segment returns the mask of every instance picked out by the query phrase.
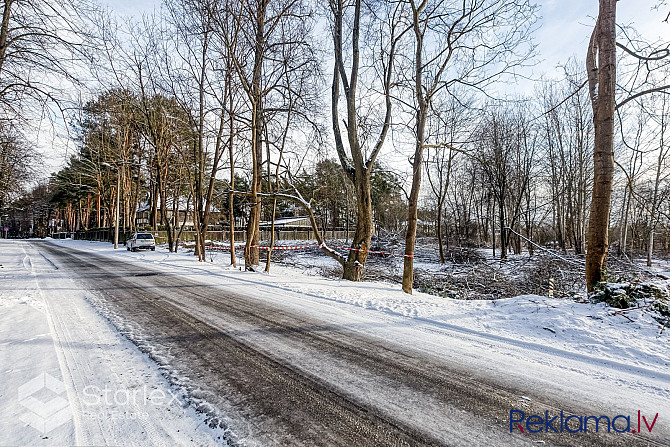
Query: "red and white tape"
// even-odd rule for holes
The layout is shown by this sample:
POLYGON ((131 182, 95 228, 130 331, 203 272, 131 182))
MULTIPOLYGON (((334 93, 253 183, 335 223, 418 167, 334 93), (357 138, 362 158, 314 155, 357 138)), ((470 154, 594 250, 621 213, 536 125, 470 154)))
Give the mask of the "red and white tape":
POLYGON ((338 246, 334 247, 329 247, 344 250, 362 252, 366 252, 370 254, 380 254, 392 256, 397 257, 406 257, 413 258, 414 256, 415 255, 400 254, 389 252, 369 250, 360 249, 348 247, 338 246))
MULTIPOLYGON (((273 250, 294 250, 311 248, 318 247, 318 244, 311 244, 313 245, 293 246, 276 246, 272 247, 273 250)), ((205 250, 230 250, 230 246, 221 246, 207 245, 205 250)), ((251 244, 250 248, 255 248, 267 250, 271 248, 268 246, 252 245, 251 244)), ((236 245, 235 248, 238 249, 243 249, 246 245, 236 245)))
MULTIPOLYGON (((309 249, 319 247, 323 247, 347 251, 366 252, 369 254, 377 254, 398 257, 405 257, 414 258, 414 255, 400 254, 390 252, 371 250, 367 250, 356 248, 341 246, 333 246, 331 247, 324 244, 321 245, 317 244, 311 244, 307 245, 285 246, 277 246, 271 247, 269 246, 251 245, 250 247, 262 250, 268 250, 272 248, 272 250, 294 250, 309 249)), ((210 246, 206 246, 206 250, 230 250, 230 246, 210 246)), ((239 245, 235 248, 244 248, 244 245, 239 245)))
MULTIPOLYGON (((305 249, 317 247, 320 246, 317 244, 309 244, 311 245, 293 246, 273 246, 272 249, 275 250, 292 250, 305 249)), ((272 247, 268 246, 251 245, 250 247, 264 250, 268 250, 272 247)))

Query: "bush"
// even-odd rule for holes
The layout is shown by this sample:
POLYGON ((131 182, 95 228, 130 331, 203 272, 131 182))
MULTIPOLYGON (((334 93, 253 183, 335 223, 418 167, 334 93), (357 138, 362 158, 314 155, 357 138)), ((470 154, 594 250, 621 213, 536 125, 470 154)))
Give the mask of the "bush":
POLYGON ((468 247, 457 247, 445 251, 445 260, 452 263, 457 264, 475 264, 483 262, 485 259, 480 253, 477 249, 472 248, 468 247))
POLYGON ((670 316, 668 312, 668 306, 669 296, 667 288, 657 284, 647 282, 634 285, 627 283, 615 283, 601 282, 596 287, 594 292, 590 297, 591 301, 596 302, 604 302, 612 307, 624 309, 653 301, 655 302, 652 308, 656 310, 664 316, 670 316))
POLYGON ((637 300, 631 295, 633 288, 630 283, 616 283, 600 282, 595 286, 594 291, 589 297, 592 302, 604 302, 610 306, 621 309, 626 309, 637 304, 637 300))

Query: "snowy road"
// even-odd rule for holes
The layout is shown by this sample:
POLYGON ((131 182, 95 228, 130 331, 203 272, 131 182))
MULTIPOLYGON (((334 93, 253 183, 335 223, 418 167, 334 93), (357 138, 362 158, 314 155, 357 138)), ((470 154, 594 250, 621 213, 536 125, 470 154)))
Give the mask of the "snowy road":
POLYGON ((551 348, 510 343, 436 325, 317 299, 311 296, 264 285, 261 280, 221 275, 215 280, 194 270, 182 270, 75 250, 35 241, 30 247, 58 270, 72 274, 90 302, 128 338, 164 368, 174 385, 186 390, 192 403, 230 429, 229 441, 246 445, 315 445, 332 446, 357 445, 581 445, 670 445, 668 371, 654 372, 609 362, 604 364, 553 352, 551 348), (581 415, 660 414, 652 433, 545 433, 510 433, 510 412, 514 409, 537 415, 565 413, 581 415))
POLYGON ((300 295, 262 286, 261 282, 222 278, 213 285, 210 277, 164 269, 40 243, 32 245, 59 269, 73 272, 82 288, 91 292, 90 300, 132 341, 165 368, 177 385, 185 388, 202 410, 222 421, 232 431, 231 441, 251 445, 537 445, 538 441, 548 445, 668 445, 667 373, 636 385, 635 371, 616 371, 616 365, 586 364, 561 370, 554 366, 566 360, 544 352, 531 352, 431 325, 321 302, 300 295), (659 422, 652 433, 630 434, 577 433, 508 433, 511 408, 534 414, 560 413, 584 415, 659 413, 659 422), (616 375, 620 380, 603 383, 587 371, 616 375))
POLYGON ((90 292, 76 280, 76 275, 51 261, 57 259, 44 250, 44 244, 1 240, 0 245, 0 446, 35 446, 96 445, 151 446, 222 445, 223 432, 208 428, 202 416, 185 404, 183 396, 168 383, 155 363, 117 332, 88 302, 90 292))

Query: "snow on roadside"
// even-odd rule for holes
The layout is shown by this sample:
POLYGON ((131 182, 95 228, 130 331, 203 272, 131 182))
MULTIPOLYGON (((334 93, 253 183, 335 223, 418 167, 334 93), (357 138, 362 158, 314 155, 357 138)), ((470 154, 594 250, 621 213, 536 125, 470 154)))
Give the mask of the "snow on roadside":
MULTIPOLYGON (((154 252, 129 253, 124 250, 114 250, 109 243, 65 240, 52 240, 54 244, 91 251, 129 261, 146 263, 165 268, 187 269, 211 275, 215 284, 217 277, 229 280, 248 278, 253 275, 267 285, 308 296, 314 299, 324 299, 372 310, 416 319, 422 322, 430 322, 464 330, 544 346, 589 357, 657 371, 667 370, 670 365, 670 353, 667 347, 669 330, 659 336, 659 325, 646 310, 636 310, 626 314, 632 321, 614 312, 604 304, 580 303, 567 299, 552 299, 547 297, 528 295, 492 301, 469 301, 444 298, 416 292, 412 296, 402 293, 399 285, 377 282, 354 283, 306 275, 296 268, 273 265, 270 274, 244 272, 230 268, 228 252, 215 253, 208 257, 212 262, 200 263, 188 252, 170 253, 162 246, 154 252)), ((304 262, 309 263, 313 257, 304 256, 304 262)))
POLYGON ((86 294, 70 276, 24 241, 0 241, 0 445, 225 445, 223 430, 208 428, 203 415, 187 404, 185 398, 169 384, 156 364, 120 334, 88 303, 86 294))

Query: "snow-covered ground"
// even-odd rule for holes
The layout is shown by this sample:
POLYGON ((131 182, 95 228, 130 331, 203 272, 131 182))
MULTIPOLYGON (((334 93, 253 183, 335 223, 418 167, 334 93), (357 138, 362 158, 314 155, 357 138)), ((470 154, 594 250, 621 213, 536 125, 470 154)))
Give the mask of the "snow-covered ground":
POLYGON ((304 257, 307 264, 302 268, 285 267, 277 264, 272 265, 270 274, 243 272, 230 267, 228 252, 208 254, 208 262, 199 264, 191 252, 183 250, 175 254, 160 247, 154 252, 129 253, 124 249, 114 250, 110 244, 90 241, 52 240, 54 244, 87 250, 123 259, 171 268, 194 270, 217 277, 245 279, 249 278, 280 289, 307 295, 317 300, 327 300, 431 323, 469 333, 482 334, 512 343, 531 343, 564 352, 570 356, 581 355, 594 360, 609 361, 655 371, 670 371, 670 329, 659 335, 660 326, 645 309, 626 312, 627 319, 604 304, 580 303, 570 299, 554 299, 542 296, 528 295, 504 299, 481 301, 449 299, 417 292, 412 295, 404 294, 399 285, 373 281, 356 283, 304 274, 304 270, 311 271, 309 263, 318 258, 308 255, 304 257))
MULTIPOLYGON (((634 310, 621 317, 603 304, 594 304, 530 295, 492 301, 468 301, 443 298, 417 292, 411 296, 403 293, 398 285, 379 282, 354 283, 304 274, 302 269, 273 265, 270 274, 245 272, 230 267, 228 252, 208 254, 209 262, 199 263, 190 252, 169 253, 163 246, 152 252, 130 253, 122 247, 115 251, 109 243, 65 240, 51 240, 57 246, 88 251, 163 271, 187 275, 191 278, 277 302, 318 315, 329 309, 340 324, 358 322, 358 329, 398 343, 416 343, 416 333, 421 331, 425 347, 438 354, 450 352, 490 373, 509 370, 518 384, 530 378, 548 386, 546 393, 564 397, 572 392, 580 402, 592 401, 625 411, 648 407, 665 419, 670 411, 670 355, 667 330, 659 335, 660 326, 646 310, 634 310), (402 321, 403 326, 374 326, 369 321, 402 321), (470 356, 472 346, 491 351, 470 356), (490 365, 481 366, 481 357, 491 357, 490 365)), ((99 315, 70 277, 22 242, 0 242, 1 283, 0 292, 0 374, 0 444, 113 444, 148 443, 173 445, 221 443, 223 434, 206 427, 202 419, 161 376, 160 370, 99 315), (55 393, 69 403, 63 423, 45 436, 22 418, 34 412, 20 387, 43 372, 53 378, 55 393), (110 406, 84 394, 84 388, 114 395, 115 391, 143 390, 146 386, 178 398, 168 404, 142 401, 133 406, 113 402, 110 406), (113 417, 142 411, 144 418, 113 417), (99 415, 94 418, 85 418, 88 413, 99 415)), ((49 419, 61 409, 55 404, 43 411, 49 419)), ((46 401, 54 395, 36 395, 39 401, 46 401)), ((308 263, 311 258, 305 255, 301 261, 308 263)))
POLYGON ((204 417, 187 404, 180 392, 170 386, 158 367, 134 345, 119 334, 86 300, 86 294, 70 277, 71 273, 64 272, 25 242, 0 240, 0 446, 45 445, 221 445, 223 433, 209 428, 204 422, 204 417))

